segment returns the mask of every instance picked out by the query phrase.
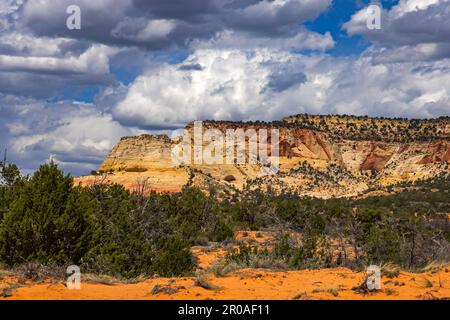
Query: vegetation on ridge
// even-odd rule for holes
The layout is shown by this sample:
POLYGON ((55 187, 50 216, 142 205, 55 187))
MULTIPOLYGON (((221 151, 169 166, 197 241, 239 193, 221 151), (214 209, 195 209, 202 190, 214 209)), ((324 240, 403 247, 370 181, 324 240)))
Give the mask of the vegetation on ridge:
POLYGON ((145 275, 179 276, 192 273, 197 265, 190 248, 194 245, 232 240, 234 230, 270 230, 278 234, 271 250, 244 246, 227 254, 228 263, 261 267, 281 266, 298 269, 343 266, 358 268, 374 263, 392 262, 405 268, 414 269, 422 268, 433 261, 450 261, 450 225, 448 217, 450 210, 450 181, 447 177, 418 183, 408 190, 394 195, 361 199, 337 199, 323 200, 284 193, 277 195, 273 193, 247 190, 226 200, 220 199, 212 189, 208 195, 195 188, 187 188, 176 194, 146 194, 143 187, 133 193, 119 185, 97 184, 85 188, 73 185, 73 178, 66 175, 53 163, 43 165, 31 178, 22 177, 16 166, 0 163, 0 263, 12 267, 28 263, 59 266, 78 265, 86 272, 129 278, 145 275))

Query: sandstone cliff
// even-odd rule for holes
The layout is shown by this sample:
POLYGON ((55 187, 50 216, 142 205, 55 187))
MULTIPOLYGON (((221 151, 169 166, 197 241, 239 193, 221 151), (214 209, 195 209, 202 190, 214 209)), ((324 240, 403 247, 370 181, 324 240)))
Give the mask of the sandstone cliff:
MULTIPOLYGON (((376 119, 364 117, 336 116, 317 116, 299 115, 271 123, 204 122, 203 126, 204 130, 213 128, 225 133, 227 129, 279 129, 280 171, 274 176, 261 176, 261 164, 227 165, 177 165, 172 162, 171 151, 178 141, 173 141, 167 136, 156 136, 146 135, 135 137, 125 137, 116 145, 99 169, 100 173, 107 173, 109 181, 121 183, 130 188, 136 187, 138 181, 145 181, 152 190, 178 192, 184 185, 195 185, 207 190, 211 187, 227 193, 245 188, 265 190, 296 192, 305 195, 322 197, 339 196, 352 196, 361 194, 368 190, 398 183, 449 174, 450 150, 450 123, 449 118, 430 120, 376 119)), ((79 180, 84 183, 91 181, 93 177, 86 177, 79 180)), ((189 124, 186 129, 192 133, 193 125, 189 124)))

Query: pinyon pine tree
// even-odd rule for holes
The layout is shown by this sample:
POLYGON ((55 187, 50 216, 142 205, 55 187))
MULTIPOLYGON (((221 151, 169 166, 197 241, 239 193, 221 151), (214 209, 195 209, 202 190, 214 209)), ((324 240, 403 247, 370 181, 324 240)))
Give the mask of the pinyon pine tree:
POLYGON ((65 176, 63 172, 58 169, 57 165, 53 163, 42 165, 39 169, 21 190, 17 199, 13 202, 0 226, 0 261, 9 265, 14 265, 26 262, 35 262, 46 264, 77 263, 89 246, 93 232, 92 224, 89 218, 92 208, 88 199, 81 190, 73 190, 73 178, 69 175, 65 176))

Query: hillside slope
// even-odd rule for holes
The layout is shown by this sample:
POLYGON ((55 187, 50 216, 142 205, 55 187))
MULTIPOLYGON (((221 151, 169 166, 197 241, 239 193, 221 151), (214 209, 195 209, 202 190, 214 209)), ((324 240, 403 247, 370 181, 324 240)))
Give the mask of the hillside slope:
MULTIPOLYGON (((125 137, 116 145, 100 167, 99 172, 106 175, 106 180, 123 184, 131 189, 144 185, 152 190, 175 192, 181 190, 184 185, 195 185, 207 191, 212 187, 225 193, 241 190, 245 188, 266 190, 270 189, 276 192, 293 192, 304 195, 326 198, 334 196, 355 196, 370 190, 377 189, 403 182, 410 182, 449 174, 450 150, 450 117, 430 120, 376 119, 366 117, 297 115, 270 123, 258 122, 249 123, 208 121, 203 123, 203 129, 217 129, 225 134, 226 130, 240 128, 246 130, 279 129, 280 170, 277 174, 269 176, 261 175, 261 164, 199 165, 194 164, 179 166, 173 163, 171 157, 171 150, 180 141, 174 141, 164 135, 158 136, 144 135, 136 137, 125 137)), ((77 180, 85 184, 94 182, 99 177, 82 177, 77 180)), ((192 133, 194 125, 190 124, 185 128, 192 133)))

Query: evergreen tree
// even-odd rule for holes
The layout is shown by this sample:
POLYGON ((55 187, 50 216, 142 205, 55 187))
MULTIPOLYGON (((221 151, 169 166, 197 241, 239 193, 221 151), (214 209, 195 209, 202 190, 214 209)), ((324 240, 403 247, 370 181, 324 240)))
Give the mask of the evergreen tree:
POLYGON ((52 163, 41 166, 28 183, 22 188, 19 196, 11 206, 0 226, 0 260, 9 265, 13 265, 31 261, 45 264, 70 262, 76 264, 83 254, 82 250, 87 247, 89 241, 91 229, 89 219, 85 216, 89 215, 89 205, 85 202, 86 198, 76 193, 72 194, 73 180, 70 175, 65 176, 63 172, 58 169, 57 164, 52 163))
POLYGON ((9 209, 10 205, 16 200, 19 194, 20 190, 23 186, 27 178, 21 176, 20 172, 17 166, 13 164, 7 164, 4 162, 0 161, 0 224, 5 214, 9 209))

